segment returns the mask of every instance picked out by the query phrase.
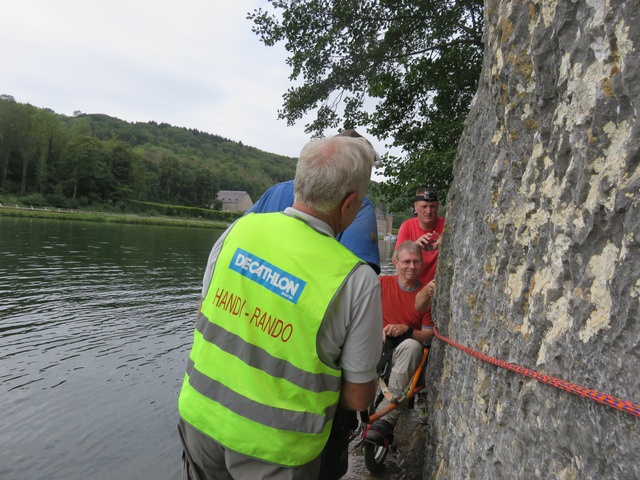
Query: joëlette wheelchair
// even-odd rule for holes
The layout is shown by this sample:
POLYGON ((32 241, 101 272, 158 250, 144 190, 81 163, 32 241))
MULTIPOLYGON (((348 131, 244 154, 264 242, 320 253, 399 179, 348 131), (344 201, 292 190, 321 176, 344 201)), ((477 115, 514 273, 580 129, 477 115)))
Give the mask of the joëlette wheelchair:
POLYGON ((424 344, 421 360, 413 375, 410 383, 399 396, 394 397, 387 388, 391 367, 390 358, 384 363, 385 352, 383 352, 383 358, 378 366, 379 386, 377 395, 369 410, 360 412, 360 422, 357 428, 353 432, 349 440, 354 440, 360 435, 360 440, 355 444, 354 448, 364 447, 364 458, 366 468, 373 474, 380 473, 384 468, 384 463, 390 449, 395 450, 395 441, 380 443, 367 440, 366 434, 371 424, 385 416, 390 412, 406 404, 413 405, 414 397, 425 388, 424 372, 431 342, 430 340, 424 344), (375 410, 386 396, 390 404, 379 411, 375 410))

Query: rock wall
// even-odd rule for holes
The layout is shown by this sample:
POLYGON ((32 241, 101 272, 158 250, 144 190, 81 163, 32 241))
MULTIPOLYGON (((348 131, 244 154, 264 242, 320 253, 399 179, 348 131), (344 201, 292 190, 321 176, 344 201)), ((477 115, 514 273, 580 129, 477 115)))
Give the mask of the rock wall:
MULTIPOLYGON (((640 136, 638 114, 640 103, 640 5, 638 1, 574 0, 519 1, 491 0, 485 1, 485 52, 482 76, 459 148, 454 183, 448 198, 448 216, 436 280, 439 286, 434 313, 438 330, 446 336, 477 351, 640 404, 640 308, 640 136)), ((640 418, 551 387, 477 359, 435 340, 428 367, 430 420, 423 477, 456 479, 640 479, 640 418)))

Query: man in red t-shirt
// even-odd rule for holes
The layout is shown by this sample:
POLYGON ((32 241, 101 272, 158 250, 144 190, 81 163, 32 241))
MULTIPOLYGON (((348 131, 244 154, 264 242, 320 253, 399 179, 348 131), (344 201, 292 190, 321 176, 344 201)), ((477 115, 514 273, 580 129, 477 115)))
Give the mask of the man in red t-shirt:
MULTIPOLYGON (((438 251, 445 224, 445 219, 437 216, 439 205, 437 191, 429 186, 417 190, 413 206, 417 216, 402 223, 398 232, 396 247, 408 240, 414 242, 422 248, 422 266, 419 276, 419 280, 425 286, 434 279, 437 265, 438 251)), ((426 313, 431 321, 431 312, 430 307, 426 313)))
POLYGON ((420 281, 425 285, 435 277, 438 250, 445 225, 445 219, 437 216, 439 205, 437 191, 430 187, 417 190, 413 206, 417 216, 402 223, 398 232, 396 248, 402 243, 408 240, 412 241, 422 247, 423 263, 419 277, 420 281))
MULTIPOLYGON (((409 240, 398 245, 393 256, 393 263, 397 270, 397 275, 380 277, 383 324, 383 340, 390 343, 394 337, 400 342, 393 351, 391 362, 392 367, 387 387, 393 396, 399 396, 409 383, 421 360, 424 343, 433 337, 433 323, 430 316, 415 309, 416 296, 420 291, 422 300, 430 304, 434 286, 433 282, 424 286, 418 279, 422 263, 421 247, 409 240)), ((396 409, 372 424, 366 435, 369 440, 382 444, 392 441, 393 430, 400 414, 400 410, 396 409)), ((379 407, 384 409, 389 403, 385 398, 379 407)))

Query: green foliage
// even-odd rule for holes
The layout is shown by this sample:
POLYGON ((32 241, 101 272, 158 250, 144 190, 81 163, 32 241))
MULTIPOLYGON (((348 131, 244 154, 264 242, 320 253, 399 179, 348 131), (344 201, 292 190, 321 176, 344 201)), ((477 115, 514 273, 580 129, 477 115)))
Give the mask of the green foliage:
POLYGON ((432 184, 440 190, 444 199, 452 178, 452 162, 471 100, 476 90, 481 67, 483 23, 483 1, 477 0, 272 0, 270 9, 257 9, 247 17, 254 22, 254 31, 268 47, 282 41, 289 53, 287 61, 292 70, 290 78, 299 86, 290 87, 284 95, 284 106, 278 115, 292 125, 309 112, 315 112, 315 118, 305 126, 308 132, 317 135, 332 127, 352 128, 364 125, 372 135, 406 151, 406 159, 387 157, 383 165, 384 173, 392 179, 377 192, 389 200, 391 209, 401 209, 401 203, 421 186, 432 184))
POLYGON ((46 205, 47 203, 46 199, 42 195, 38 193, 27 195, 20 198, 20 202, 25 205, 30 206, 37 206, 46 205))
POLYGON ((404 221, 414 217, 413 208, 393 214, 393 228, 397 231, 400 227, 404 221))
POLYGON ((61 160, 59 172, 60 178, 64 179, 63 190, 66 196, 74 199, 96 195, 101 202, 107 199, 112 181, 112 175, 108 168, 106 153, 103 145, 97 138, 84 135, 79 135, 71 141, 68 147, 63 153, 61 160))
POLYGON ((219 189, 246 191, 255 200, 271 185, 294 177, 296 159, 261 151, 216 135, 156 122, 130 123, 102 114, 88 115, 77 112, 71 117, 17 102, 10 95, 0 95, 0 193, 17 195, 39 194, 51 205, 69 208, 97 205, 109 210, 125 211, 132 200, 208 208, 215 204, 219 189))
POLYGON ((389 179, 385 182, 377 184, 372 187, 372 191, 378 196, 389 199, 388 208, 390 212, 401 212, 411 205, 416 192, 421 186, 433 186, 438 192, 438 197, 443 202, 453 179, 453 164, 456 152, 454 147, 447 151, 433 152, 424 150, 403 159, 394 157, 385 157, 380 162, 384 175, 389 179), (419 172, 420 176, 415 173, 419 172))

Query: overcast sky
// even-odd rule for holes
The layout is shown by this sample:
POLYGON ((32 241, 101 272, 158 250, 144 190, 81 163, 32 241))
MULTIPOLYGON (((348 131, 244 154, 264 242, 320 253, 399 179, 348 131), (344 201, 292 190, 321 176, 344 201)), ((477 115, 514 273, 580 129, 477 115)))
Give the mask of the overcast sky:
MULTIPOLYGON (((282 96, 289 84, 289 67, 285 64, 286 52, 282 46, 266 47, 251 30, 252 23, 245 18, 248 12, 267 4, 266 0, 16 0, 0 0, 0 94, 12 95, 18 102, 49 108, 58 113, 69 115, 78 110, 84 113, 101 113, 132 122, 156 121, 216 134, 270 152, 296 157, 309 136, 304 133, 304 121, 289 128, 284 120, 277 120, 277 110, 282 106, 282 96)), ((383 153, 383 144, 371 139, 379 152, 383 153)))

